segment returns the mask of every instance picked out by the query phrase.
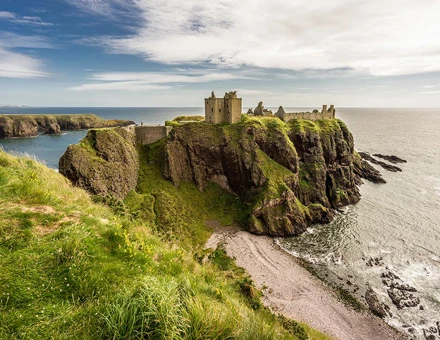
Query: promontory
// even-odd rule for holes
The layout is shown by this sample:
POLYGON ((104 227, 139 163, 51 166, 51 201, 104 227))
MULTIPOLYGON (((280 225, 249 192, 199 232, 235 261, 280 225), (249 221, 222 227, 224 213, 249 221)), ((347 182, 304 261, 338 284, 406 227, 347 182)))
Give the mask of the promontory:
POLYGON ((105 120, 93 114, 12 114, 8 115, 0 115, 0 139, 4 138, 25 137, 36 137, 39 133, 52 134, 60 134, 62 130, 75 130, 95 128, 127 126, 135 123, 133 121, 125 120, 105 120))

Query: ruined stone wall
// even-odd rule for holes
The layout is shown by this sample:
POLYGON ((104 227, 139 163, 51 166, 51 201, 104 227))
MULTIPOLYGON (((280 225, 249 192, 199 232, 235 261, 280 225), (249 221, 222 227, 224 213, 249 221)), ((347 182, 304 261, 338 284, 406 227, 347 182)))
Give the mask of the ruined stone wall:
POLYGON ((329 109, 327 109, 327 105, 323 105, 322 111, 320 113, 317 109, 312 112, 304 112, 286 113, 282 107, 279 108, 275 115, 279 117, 285 121, 288 121, 292 119, 303 119, 310 120, 327 119, 331 119, 335 118, 335 110, 334 105, 331 105, 329 109))
POLYGON ((168 126, 134 126, 134 131, 136 138, 136 143, 142 145, 150 144, 168 136, 172 128, 168 126))

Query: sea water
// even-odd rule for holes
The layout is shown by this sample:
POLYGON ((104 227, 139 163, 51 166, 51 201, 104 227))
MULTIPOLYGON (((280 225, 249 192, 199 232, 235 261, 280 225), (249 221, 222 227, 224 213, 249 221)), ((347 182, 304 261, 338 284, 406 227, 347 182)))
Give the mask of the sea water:
MULTIPOLYGON (((389 323, 406 332, 405 324, 414 327, 421 337, 422 329, 434 325, 440 317, 440 109, 347 109, 337 109, 336 115, 346 123, 354 136, 356 150, 398 156, 408 161, 403 164, 396 164, 404 171, 392 173, 378 167, 386 180, 387 184, 374 184, 367 181, 361 187, 362 198, 358 204, 349 207, 335 218, 331 224, 314 226, 301 236, 293 238, 277 239, 278 244, 287 251, 312 263, 328 279, 342 286, 361 299, 368 284, 378 295, 380 300, 390 306, 393 316, 386 319, 389 323), (400 277, 403 282, 416 288, 414 295, 420 298, 423 311, 419 306, 397 310, 387 296, 387 288, 382 282, 381 274, 389 270, 400 277), (369 258, 381 258, 380 266, 366 266, 369 258)), ((129 119, 139 124, 162 124, 178 115, 204 115, 204 108, 21 108, 17 109, 0 109, 0 113, 93 113, 103 118, 129 119)), ((56 170, 59 158, 70 143, 76 143, 85 135, 86 131, 71 131, 59 136, 45 136, 0 140, 0 144, 5 150, 33 155, 56 170)), ((286 108, 286 111, 301 111, 305 108, 286 108)))

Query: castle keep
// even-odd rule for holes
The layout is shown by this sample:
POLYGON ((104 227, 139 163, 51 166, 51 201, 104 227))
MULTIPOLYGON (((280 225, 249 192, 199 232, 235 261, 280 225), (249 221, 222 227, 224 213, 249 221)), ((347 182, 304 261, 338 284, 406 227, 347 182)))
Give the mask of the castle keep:
POLYGON ((230 92, 225 94, 224 98, 216 98, 213 90, 211 97, 205 99, 205 121, 212 124, 225 123, 231 124, 239 122, 241 118, 242 110, 242 98, 237 98, 237 94, 236 91, 230 92))

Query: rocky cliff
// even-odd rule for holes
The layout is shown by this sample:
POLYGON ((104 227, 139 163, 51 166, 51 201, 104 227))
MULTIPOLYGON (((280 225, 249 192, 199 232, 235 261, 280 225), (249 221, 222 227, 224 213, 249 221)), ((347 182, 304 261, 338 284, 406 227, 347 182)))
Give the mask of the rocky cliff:
POLYGON ((210 182, 214 182, 239 196, 249 206, 249 230, 254 233, 285 236, 298 234, 304 231, 312 223, 325 223, 331 221, 335 210, 346 205, 355 203, 361 198, 357 185, 362 184, 361 177, 378 182, 384 182, 379 173, 355 153, 352 135, 342 121, 334 119, 321 120, 314 122, 303 120, 293 120, 285 124, 276 118, 257 120, 253 119, 239 124, 222 126, 216 125, 194 124, 182 126, 174 129, 166 145, 166 160, 164 176, 178 186, 182 181, 195 183, 201 191, 210 182))
POLYGON ((90 130, 84 139, 77 145, 70 145, 59 161, 59 169, 60 173, 67 177, 75 185, 84 188, 93 194, 104 196, 109 195, 113 196, 119 199, 123 199, 127 193, 135 188, 138 180, 139 164, 138 155, 135 146, 135 136, 127 130, 123 128, 117 128, 113 129, 90 130))
POLYGON ((39 132, 55 133, 52 131, 67 130, 76 130, 94 128, 125 126, 134 124, 134 122, 126 120, 106 120, 92 114, 74 114, 72 115, 0 115, 0 138, 27 137, 37 136, 39 132))
MULTIPOLYGON (((336 209, 357 202, 360 198, 358 187, 364 178, 377 182, 384 182, 378 171, 361 159, 354 150, 353 137, 343 122, 336 119, 330 119, 314 121, 294 120, 285 123, 277 118, 245 118, 240 123, 229 125, 210 125, 202 123, 193 123, 175 127, 167 139, 162 141, 158 165, 164 178, 178 187, 183 182, 194 183, 202 192, 211 181, 240 198, 243 203, 243 212, 247 217, 246 227, 253 233, 283 236, 301 234, 311 223, 325 223, 331 220, 336 209)), ((130 177, 129 186, 122 180, 123 186, 112 182, 113 163, 106 160, 107 147, 98 145, 99 134, 117 134, 110 130, 100 132, 89 132, 89 142, 77 147, 71 145, 60 162, 60 171, 77 184, 84 187, 93 193, 104 194, 108 193, 122 198, 130 186, 134 188, 134 173, 125 171, 136 169, 132 162, 124 168, 117 168, 117 178, 130 177), (96 173, 108 174, 100 179, 96 173)), ((113 149, 122 147, 124 155, 129 137, 124 134, 117 133, 123 138, 111 143, 113 149)), ((118 164, 123 165, 132 156, 118 159, 118 164)), ((134 153, 130 141, 130 156, 134 153)))

